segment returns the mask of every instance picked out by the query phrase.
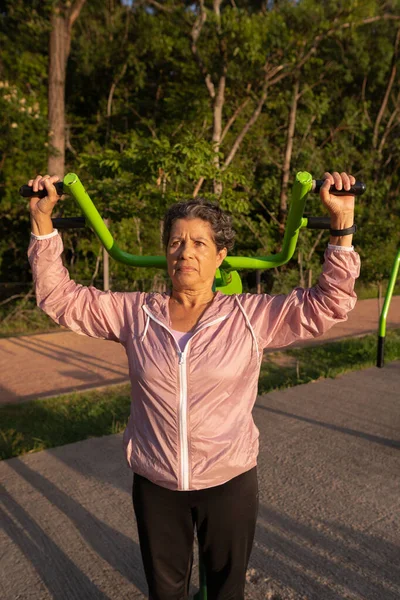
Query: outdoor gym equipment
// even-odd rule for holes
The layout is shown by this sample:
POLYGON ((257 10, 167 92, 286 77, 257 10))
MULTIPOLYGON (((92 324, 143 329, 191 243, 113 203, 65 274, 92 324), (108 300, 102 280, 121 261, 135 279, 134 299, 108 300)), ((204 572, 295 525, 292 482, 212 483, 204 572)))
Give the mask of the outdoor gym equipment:
MULTIPOLYGON (((237 270, 242 269, 262 270, 280 266, 287 263, 293 256, 296 246, 300 229, 304 227, 311 229, 329 229, 330 222, 328 217, 303 217, 306 199, 309 192, 318 193, 324 180, 313 180, 311 175, 307 172, 298 172, 292 190, 292 196, 283 239, 282 250, 276 254, 263 257, 243 257, 227 256, 216 273, 214 289, 227 294, 241 293, 242 289, 241 280, 237 270)), ((153 267, 166 269, 167 265, 165 256, 137 256, 122 251, 116 243, 100 215, 76 174, 70 173, 65 176, 63 182, 56 183, 56 188, 59 195, 66 194, 72 195, 84 214, 84 218, 75 217, 71 219, 53 219, 54 226, 58 229, 84 227, 87 223, 91 226, 104 247, 112 258, 125 264, 138 267, 153 267)), ((331 186, 330 193, 337 195, 362 195, 367 187, 361 182, 356 182, 349 191, 342 190, 338 191, 335 186, 331 186)), ((45 189, 34 194, 30 186, 21 186, 20 192, 22 196, 29 197, 33 195, 44 197, 47 193, 45 189)))
MULTIPOLYGON (((303 217, 304 209, 308 193, 313 192, 318 193, 324 181, 320 180, 313 180, 311 175, 307 172, 298 172, 294 182, 281 251, 276 254, 263 257, 240 257, 228 256, 216 272, 214 288, 226 294, 242 293, 242 283, 237 269, 245 269, 262 270, 280 266, 287 263, 293 256, 301 228, 318 229, 330 229, 330 217, 303 217)), ((54 184, 59 195, 68 194, 72 195, 84 214, 84 218, 80 217, 57 219, 52 219, 54 227, 58 229, 77 228, 84 227, 88 224, 92 227, 102 244, 112 258, 125 264, 138 267, 154 267, 166 269, 167 263, 165 256, 138 256, 126 253, 119 248, 76 174, 70 173, 65 176, 63 181, 54 184)), ((199 567, 200 589, 194 600, 207 600, 207 590, 204 564, 200 556, 199 567)), ((337 195, 362 195, 367 188, 363 182, 356 182, 349 191, 339 191, 332 185, 329 193, 337 195)), ((37 196, 44 197, 47 193, 46 189, 34 194, 32 187, 26 185, 21 187, 20 194, 25 197, 37 196)))
POLYGON ((400 249, 399 249, 395 258, 390 277, 383 307, 381 313, 379 323, 378 338, 377 367, 382 368, 384 365, 384 346, 386 330, 386 321, 394 288, 399 268, 400 260, 400 249))

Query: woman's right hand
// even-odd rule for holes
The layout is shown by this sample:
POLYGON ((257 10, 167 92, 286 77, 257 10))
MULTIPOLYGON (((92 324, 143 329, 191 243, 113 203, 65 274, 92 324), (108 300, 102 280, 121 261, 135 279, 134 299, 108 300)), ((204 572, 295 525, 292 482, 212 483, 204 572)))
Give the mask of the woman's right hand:
POLYGON ((37 192, 45 189, 47 191, 47 195, 42 198, 32 196, 29 204, 30 208, 32 231, 33 235, 46 235, 53 232, 53 226, 51 218, 52 211, 60 198, 57 193, 56 189, 53 184, 59 181, 59 177, 55 176, 45 175, 46 176, 37 175, 35 179, 29 180, 28 185, 33 188, 33 192, 37 192))
POLYGON ((59 177, 55 176, 45 175, 46 176, 37 175, 35 179, 29 180, 28 185, 33 188, 33 192, 37 192, 46 189, 47 194, 43 199, 33 195, 30 200, 30 211, 33 217, 50 217, 54 208, 60 197, 58 195, 56 189, 53 184, 59 181, 59 177))

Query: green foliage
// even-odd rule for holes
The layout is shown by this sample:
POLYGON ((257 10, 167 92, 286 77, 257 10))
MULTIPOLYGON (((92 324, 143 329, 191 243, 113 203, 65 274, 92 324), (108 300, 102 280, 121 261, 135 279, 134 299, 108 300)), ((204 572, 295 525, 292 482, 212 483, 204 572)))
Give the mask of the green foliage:
MULTIPOLYGON (((354 240, 363 260, 361 276, 365 285, 387 278, 398 243, 400 177, 399 78, 388 89, 393 66, 400 4, 398 0, 269 2, 263 5, 248 2, 222 3, 220 20, 210 3, 206 3, 206 17, 193 49, 192 30, 199 24, 200 6, 177 1, 155 4, 94 1, 86 2, 72 32, 71 52, 68 64, 66 99, 68 134, 66 171, 77 171, 103 216, 110 219, 112 231, 121 247, 129 251, 150 254, 161 254, 159 222, 167 206, 177 200, 190 197, 201 180, 200 195, 217 201, 234 215, 238 234, 235 253, 253 255, 278 251, 282 239, 277 223, 284 157, 295 78, 300 85, 290 170, 290 184, 298 170, 308 170, 318 179, 327 170, 348 170, 368 184, 367 194, 356 202, 358 231, 354 240), (214 136, 214 101, 224 74, 223 138, 216 148, 214 136), (224 164, 245 128, 246 132, 229 164, 224 164), (261 110, 252 126, 248 126, 259 105, 261 110), (260 107, 263 91, 267 98, 260 107)), ((26 202, 17 196, 17 188, 35 174, 47 170, 47 90, 48 40, 53 0, 25 2, 3 1, 0 16, 0 238, 0 280, 30 281, 30 274, 26 259, 29 227, 26 202)), ((65 234, 66 260, 76 280, 91 281, 99 252, 98 242, 89 232, 65 234)), ((328 236, 324 235, 314 249, 315 233, 301 232, 303 280, 316 278, 328 236)), ((164 275, 152 269, 144 273, 111 263, 113 289, 144 285, 144 278, 163 286, 164 275)), ((267 290, 282 291, 301 282, 300 267, 294 259, 289 265, 265 275, 267 290)), ((66 216, 77 213, 70 199, 63 202, 60 212, 66 216)), ((320 201, 310 198, 307 213, 320 214, 320 201)))
POLYGON ((46 96, 47 64, 47 46, 43 46, 43 39, 46 39, 48 28, 47 16, 49 7, 47 2, 31 2, 29 8, 22 0, 3 2, 0 17, 0 46, 2 50, 0 62, 0 281, 27 281, 31 278, 26 265, 27 234, 29 230, 26 202, 16 193, 19 186, 28 179, 32 172, 43 172, 47 156, 47 100, 46 96))
MULTIPOLYGON (((101 200, 99 204, 105 215, 117 219, 140 214, 145 210, 155 218, 162 218, 166 207, 173 202, 189 196, 196 182, 202 177, 211 180, 217 179, 222 182, 224 191, 220 199, 226 208, 240 212, 245 211, 247 207, 244 194, 232 194, 232 187, 237 186, 245 186, 247 182, 245 175, 234 168, 221 173, 213 162, 215 153, 210 143, 202 138, 197 138, 190 132, 183 132, 174 145, 165 134, 155 138, 138 135, 136 132, 129 135, 122 150, 108 148, 104 151, 81 154, 82 162, 80 166, 88 172, 90 188, 101 192, 101 200)), ((215 194, 208 189, 201 195, 215 200, 215 194)))

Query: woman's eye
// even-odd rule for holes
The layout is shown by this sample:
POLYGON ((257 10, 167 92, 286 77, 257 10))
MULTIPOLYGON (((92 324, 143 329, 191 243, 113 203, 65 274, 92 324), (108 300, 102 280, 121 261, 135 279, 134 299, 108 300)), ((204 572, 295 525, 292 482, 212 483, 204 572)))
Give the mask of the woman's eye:
POLYGON ((200 241, 196 241, 195 243, 197 244, 195 245, 202 246, 204 245, 204 243, 200 241))

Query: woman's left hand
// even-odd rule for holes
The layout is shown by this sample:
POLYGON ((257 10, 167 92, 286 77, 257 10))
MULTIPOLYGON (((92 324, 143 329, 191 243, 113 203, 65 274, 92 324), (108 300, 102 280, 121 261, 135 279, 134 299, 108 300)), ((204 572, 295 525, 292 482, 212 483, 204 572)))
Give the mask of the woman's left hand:
POLYGON ((330 173, 325 171, 323 178, 325 180, 320 189, 320 198, 332 217, 336 219, 342 217, 354 215, 355 195, 347 195, 337 196, 329 193, 330 186, 334 184, 337 190, 350 190, 350 188, 356 181, 354 177, 344 172, 340 173, 336 172, 330 173))

